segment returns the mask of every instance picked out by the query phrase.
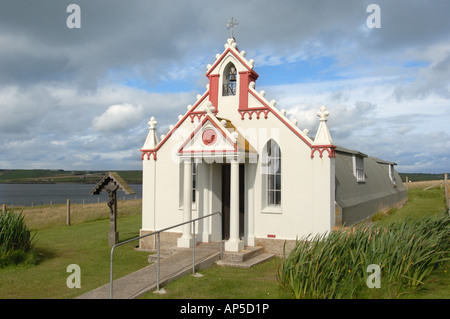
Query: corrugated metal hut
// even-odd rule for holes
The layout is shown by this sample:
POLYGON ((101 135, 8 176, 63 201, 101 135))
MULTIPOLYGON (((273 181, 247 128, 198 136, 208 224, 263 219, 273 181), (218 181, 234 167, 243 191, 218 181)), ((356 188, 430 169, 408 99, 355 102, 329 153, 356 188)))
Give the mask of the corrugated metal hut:
POLYGON ((357 151, 351 150, 341 147, 336 147, 335 170, 335 176, 336 226, 342 225, 347 226, 357 223, 376 213, 397 205, 401 205, 407 201, 407 192, 398 173, 396 172, 394 167, 397 163, 382 160, 367 155, 357 151))

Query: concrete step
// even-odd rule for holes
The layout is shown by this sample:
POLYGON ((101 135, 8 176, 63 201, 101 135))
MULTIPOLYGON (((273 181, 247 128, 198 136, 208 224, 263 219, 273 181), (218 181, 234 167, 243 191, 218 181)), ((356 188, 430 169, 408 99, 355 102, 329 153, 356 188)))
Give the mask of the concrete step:
POLYGON ((219 260, 215 263, 222 266, 228 266, 245 268, 249 268, 255 265, 270 259, 276 255, 264 252, 264 248, 260 246, 251 247, 247 246, 242 251, 238 252, 223 252, 223 256, 222 260, 219 260))
POLYGON ((266 261, 274 257, 276 255, 269 253, 261 253, 251 258, 247 259, 243 261, 238 261, 220 260, 216 261, 216 264, 222 266, 227 266, 243 268, 249 268, 255 265, 266 261))
POLYGON ((223 252, 223 258, 221 258, 225 261, 234 262, 243 262, 256 256, 262 253, 263 251, 263 247, 259 246, 253 246, 255 247, 246 246, 243 251, 237 252, 223 252))

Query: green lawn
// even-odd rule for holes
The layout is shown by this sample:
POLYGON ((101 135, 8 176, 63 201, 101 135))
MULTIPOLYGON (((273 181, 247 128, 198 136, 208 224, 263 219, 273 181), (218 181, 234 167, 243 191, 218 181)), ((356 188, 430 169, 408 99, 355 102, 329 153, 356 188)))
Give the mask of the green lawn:
MULTIPOLYGON (((41 259, 37 265, 10 266, 0 270, 0 298, 73 298, 109 282, 110 256, 111 247, 107 243, 107 234, 109 230, 109 220, 97 220, 71 226, 63 226, 47 229, 38 230, 36 236, 37 242, 35 247, 41 259), (74 288, 69 289, 66 284, 67 277, 71 274, 66 271, 69 264, 76 264, 80 266, 81 274, 81 289, 74 288)), ((130 273, 147 265, 148 253, 133 250, 136 242, 116 248, 114 256, 114 278, 130 273)), ((141 219, 140 215, 133 215, 118 219, 118 229, 121 241, 138 235, 141 219)))
POLYGON ((390 223, 400 219, 411 218, 418 218, 425 215, 433 215, 438 214, 445 210, 445 202, 444 191, 439 186, 425 191, 420 187, 410 188, 408 192, 408 203, 400 209, 392 209, 388 212, 388 216, 384 216, 379 222, 381 225, 386 226, 390 223))

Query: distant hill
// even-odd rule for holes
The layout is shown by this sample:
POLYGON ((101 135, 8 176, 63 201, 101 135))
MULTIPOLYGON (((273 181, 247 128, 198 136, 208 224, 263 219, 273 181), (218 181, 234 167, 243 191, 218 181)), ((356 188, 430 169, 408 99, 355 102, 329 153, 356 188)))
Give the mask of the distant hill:
MULTIPOLYGON (((34 169, 30 170, 26 169, 0 169, 0 183, 83 183, 96 184, 108 171, 69 171, 45 169, 34 169)), ((142 183, 142 171, 116 171, 128 184, 138 184, 142 183)))
POLYGON ((406 177, 408 177, 408 181, 413 181, 411 182, 420 181, 439 180, 443 180, 444 178, 444 173, 440 174, 417 173, 416 173, 399 173, 400 177, 404 183, 406 181, 406 177))

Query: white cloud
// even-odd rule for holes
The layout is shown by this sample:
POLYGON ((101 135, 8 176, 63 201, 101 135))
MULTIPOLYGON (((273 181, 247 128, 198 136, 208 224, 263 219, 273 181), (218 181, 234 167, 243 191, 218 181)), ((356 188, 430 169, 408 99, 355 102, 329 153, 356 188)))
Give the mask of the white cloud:
POLYGON ((121 130, 125 129, 129 129, 139 124, 139 122, 143 117, 143 109, 141 105, 135 106, 131 104, 125 103, 123 104, 113 105, 108 108, 102 115, 98 116, 93 119, 92 123, 94 130, 99 131, 104 131, 104 132, 121 130))
POLYGON ((443 96, 433 95, 428 95, 418 99, 404 99, 399 101, 393 93, 399 83, 395 78, 389 78, 385 81, 383 76, 377 77, 373 76, 369 78, 345 79, 339 79, 334 81, 311 83, 301 83, 263 88, 272 95, 277 97, 279 109, 287 109, 289 117, 297 119, 299 128, 311 130, 309 136, 314 137, 318 126, 318 119, 316 114, 321 105, 325 105, 330 113, 327 123, 331 132, 334 143, 347 148, 358 150, 369 155, 397 162, 399 171, 420 172, 441 172, 448 171, 448 164, 442 158, 449 157, 450 153, 449 149, 446 145, 450 139, 450 130, 448 112, 450 108, 450 100, 443 96), (412 160, 415 153, 424 155, 420 161, 412 160))
POLYGON ((450 45, 438 45, 433 47, 432 54, 428 49, 423 55, 424 59, 426 57, 429 62, 427 66, 420 68, 413 81, 412 82, 400 85, 395 89, 394 94, 398 100, 407 99, 422 99, 430 95, 435 95, 450 99, 450 45))

